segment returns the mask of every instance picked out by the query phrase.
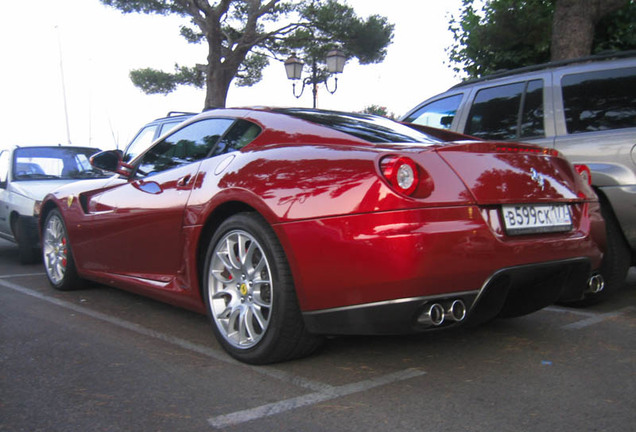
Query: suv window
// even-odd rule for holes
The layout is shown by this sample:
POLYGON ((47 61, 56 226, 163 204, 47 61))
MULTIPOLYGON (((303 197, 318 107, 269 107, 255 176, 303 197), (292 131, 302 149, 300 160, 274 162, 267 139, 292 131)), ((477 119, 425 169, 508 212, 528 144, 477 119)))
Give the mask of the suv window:
POLYGON ((404 121, 426 126, 428 126, 445 129, 450 129, 452 123, 463 96, 462 94, 458 94, 434 101, 422 107, 408 117, 404 121))
POLYGON ((152 125, 146 127, 141 130, 131 142, 128 146, 125 152, 123 159, 124 162, 128 162, 135 158, 139 154, 144 150, 149 147, 152 142, 154 138, 157 125, 152 125))
POLYGON ((544 136, 543 113, 543 80, 533 80, 482 89, 477 92, 471 109, 465 130, 466 134, 488 139, 503 140, 509 140, 544 136))
POLYGON ((160 130, 159 135, 163 135, 170 131, 183 122, 182 118, 180 120, 173 122, 167 122, 161 125, 161 129, 160 130))
POLYGON ((565 75, 562 79, 562 90, 566 124, 568 133, 572 134, 585 132, 636 127, 636 68, 617 69, 565 75))
POLYGON ((138 169, 138 174, 145 175, 159 172, 206 158, 220 138, 235 121, 230 119, 206 119, 189 125, 162 140, 153 146, 143 157, 138 169))

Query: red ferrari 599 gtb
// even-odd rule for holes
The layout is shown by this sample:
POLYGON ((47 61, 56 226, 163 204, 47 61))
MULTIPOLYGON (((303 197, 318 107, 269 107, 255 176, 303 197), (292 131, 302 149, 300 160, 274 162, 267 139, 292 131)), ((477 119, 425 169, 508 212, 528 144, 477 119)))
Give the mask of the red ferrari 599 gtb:
POLYGON ((603 282, 598 273, 604 246, 604 226, 595 194, 571 165, 555 151, 530 145, 480 141, 367 115, 303 109, 258 109, 214 109, 191 118, 126 164, 115 150, 92 156, 93 166, 116 174, 106 179, 87 180, 60 188, 43 200, 40 219, 45 267, 50 283, 59 290, 73 289, 90 279, 210 315, 218 342, 236 359, 255 364, 275 362, 308 355, 320 345, 322 335, 409 333, 526 314, 558 301, 579 301, 589 292, 602 289, 603 282))

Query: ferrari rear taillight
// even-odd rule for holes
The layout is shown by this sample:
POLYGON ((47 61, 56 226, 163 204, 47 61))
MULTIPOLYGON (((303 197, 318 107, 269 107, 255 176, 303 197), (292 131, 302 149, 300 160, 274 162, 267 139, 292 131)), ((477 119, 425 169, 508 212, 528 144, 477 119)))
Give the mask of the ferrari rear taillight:
POLYGON ((590 170, 588 166, 583 164, 575 164, 574 167, 577 172, 583 179, 586 184, 591 185, 592 183, 592 175, 590 170))
POLYGON ((399 192, 406 195, 412 195, 417 188, 419 181, 418 170, 414 161, 407 157, 389 156, 382 159, 380 165, 383 174, 392 186, 399 192))

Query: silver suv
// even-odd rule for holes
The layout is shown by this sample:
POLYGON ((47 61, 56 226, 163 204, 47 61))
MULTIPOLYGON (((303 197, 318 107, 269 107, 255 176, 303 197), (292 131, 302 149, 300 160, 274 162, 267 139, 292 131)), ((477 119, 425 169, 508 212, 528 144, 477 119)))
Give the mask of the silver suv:
POLYGON ((602 270, 606 283, 606 289, 586 299, 584 303, 592 303, 604 299, 623 284, 630 265, 635 264, 636 238, 636 51, 545 64, 504 72, 461 83, 415 107, 403 117, 403 121, 446 129, 490 140, 523 141, 554 148, 563 153, 573 164, 586 164, 592 172, 592 183, 601 201, 607 228, 608 244, 602 270))

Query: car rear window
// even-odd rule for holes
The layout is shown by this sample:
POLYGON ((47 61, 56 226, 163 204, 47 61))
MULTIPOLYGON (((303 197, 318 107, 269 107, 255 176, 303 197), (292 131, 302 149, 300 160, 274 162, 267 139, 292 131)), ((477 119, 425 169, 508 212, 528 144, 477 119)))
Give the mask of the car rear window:
POLYGON ((332 111, 317 111, 293 108, 287 109, 276 109, 273 111, 282 113, 328 127, 337 130, 373 143, 423 143, 430 144, 440 142, 440 140, 391 120, 377 116, 353 113, 347 113, 332 111))
POLYGON ((636 68, 624 68, 611 70, 598 71, 566 75, 562 79, 562 86, 564 107, 567 130, 569 134, 615 129, 627 128, 636 126, 636 68))

